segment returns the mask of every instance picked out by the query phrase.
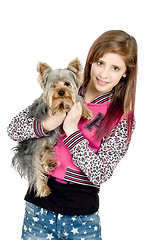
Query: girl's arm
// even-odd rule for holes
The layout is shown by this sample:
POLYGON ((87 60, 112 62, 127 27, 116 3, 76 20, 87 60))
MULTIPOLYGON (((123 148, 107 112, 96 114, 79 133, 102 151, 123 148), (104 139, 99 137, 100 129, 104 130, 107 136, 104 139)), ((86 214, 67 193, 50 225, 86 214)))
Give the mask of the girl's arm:
POLYGON ((11 139, 21 142, 21 141, 28 140, 32 138, 39 138, 44 136, 48 136, 50 135, 52 130, 53 130, 57 127, 62 124, 66 115, 65 113, 58 113, 54 115, 53 116, 49 110, 48 115, 48 117, 43 121, 42 122, 34 118, 28 116, 29 112, 29 107, 28 107, 13 118, 7 129, 8 134, 11 139))
POLYGON ((28 140, 28 139, 41 137, 44 133, 40 122, 33 118, 29 117, 28 118, 29 108, 26 108, 13 118, 7 129, 8 135, 9 137, 15 141, 21 141, 28 140))
POLYGON ((127 138, 127 127, 126 120, 124 119, 119 122, 115 132, 113 130, 110 134, 108 139, 104 138, 103 137, 99 151, 96 153, 90 148, 88 140, 85 139, 79 130, 76 131, 66 138, 64 142, 68 147, 73 157, 73 161, 75 165, 81 169, 87 176, 92 183, 96 185, 99 185, 108 180, 112 175, 114 170, 119 162, 128 150, 129 145, 130 144, 126 142, 127 138))

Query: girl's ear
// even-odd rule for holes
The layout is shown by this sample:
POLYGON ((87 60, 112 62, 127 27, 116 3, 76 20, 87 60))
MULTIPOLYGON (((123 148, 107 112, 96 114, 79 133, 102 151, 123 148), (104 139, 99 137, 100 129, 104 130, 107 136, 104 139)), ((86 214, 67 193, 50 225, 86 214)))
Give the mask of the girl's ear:
POLYGON ((124 79, 127 75, 127 73, 124 73, 123 75, 124 79))
POLYGON ((42 88, 43 90, 44 88, 44 83, 46 75, 51 71, 51 67, 45 63, 39 62, 38 62, 37 66, 37 70, 39 73, 38 77, 38 81, 40 85, 42 88))
POLYGON ((78 82, 78 88, 82 85, 83 81, 82 66, 78 58, 75 59, 69 63, 67 69, 71 71, 76 74, 78 82))

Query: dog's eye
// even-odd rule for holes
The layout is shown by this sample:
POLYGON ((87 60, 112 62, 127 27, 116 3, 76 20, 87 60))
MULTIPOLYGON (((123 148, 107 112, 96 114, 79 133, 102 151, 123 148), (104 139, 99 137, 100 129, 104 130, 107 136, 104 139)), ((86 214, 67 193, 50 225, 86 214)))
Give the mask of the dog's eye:
POLYGON ((64 84, 65 86, 69 86, 71 84, 69 82, 65 82, 64 84))

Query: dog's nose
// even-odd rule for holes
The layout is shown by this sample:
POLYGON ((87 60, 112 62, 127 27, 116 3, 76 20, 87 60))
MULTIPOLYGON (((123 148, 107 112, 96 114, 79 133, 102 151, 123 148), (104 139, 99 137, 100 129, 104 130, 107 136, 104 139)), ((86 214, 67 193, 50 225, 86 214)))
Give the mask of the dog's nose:
POLYGON ((62 90, 61 90, 58 92, 59 96, 64 96, 65 92, 62 90))

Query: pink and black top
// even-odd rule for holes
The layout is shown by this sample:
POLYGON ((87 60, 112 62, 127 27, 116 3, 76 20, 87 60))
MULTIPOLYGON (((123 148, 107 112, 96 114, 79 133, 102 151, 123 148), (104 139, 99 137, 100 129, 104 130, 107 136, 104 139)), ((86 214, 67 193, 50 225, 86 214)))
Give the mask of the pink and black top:
MULTIPOLYGON (((110 92, 102 95, 93 100, 91 103, 86 103, 87 107, 93 112, 94 120, 88 121, 83 119, 79 122, 77 131, 66 138, 65 134, 58 140, 58 144, 54 148, 56 156, 56 161, 60 163, 53 172, 49 173, 50 177, 48 183, 53 192, 48 197, 42 198, 36 198, 33 192, 28 192, 24 199, 37 205, 62 214, 77 215, 93 213, 97 211, 99 206, 98 195, 100 185, 108 180, 112 176, 113 172, 117 165, 128 150, 129 142, 127 142, 127 123, 124 114, 121 118, 115 131, 114 130, 114 123, 111 132, 108 138, 104 137, 101 141, 95 141, 95 134, 98 130, 110 103, 114 92, 110 92)), ((28 108, 19 113, 15 118, 13 118, 8 128, 8 133, 11 138, 16 141, 23 141, 32 138, 37 138, 49 135, 50 133, 45 134, 42 129, 41 122, 36 119, 28 117, 28 108)), ((81 90, 81 94, 83 97, 83 93, 81 90)))

